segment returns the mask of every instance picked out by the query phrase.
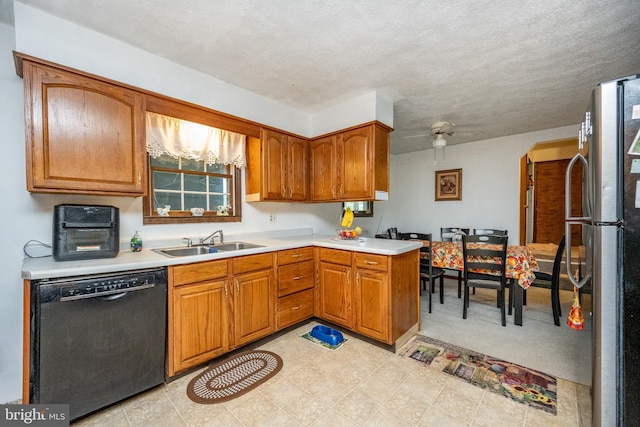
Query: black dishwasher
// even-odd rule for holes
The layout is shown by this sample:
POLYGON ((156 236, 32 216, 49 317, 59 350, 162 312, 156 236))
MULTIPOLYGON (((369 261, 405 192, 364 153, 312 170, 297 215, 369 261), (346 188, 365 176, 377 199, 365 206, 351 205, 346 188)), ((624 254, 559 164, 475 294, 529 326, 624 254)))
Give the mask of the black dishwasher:
POLYGON ((165 268, 37 281, 31 283, 31 305, 30 398, 32 403, 53 404, 70 404, 70 419, 76 419, 164 382, 167 314, 167 273, 165 268))

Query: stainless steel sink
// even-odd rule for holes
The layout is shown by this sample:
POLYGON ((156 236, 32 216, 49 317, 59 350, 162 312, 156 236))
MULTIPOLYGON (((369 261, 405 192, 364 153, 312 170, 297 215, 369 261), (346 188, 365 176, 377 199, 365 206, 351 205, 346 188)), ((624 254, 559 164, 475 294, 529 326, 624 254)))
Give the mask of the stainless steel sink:
POLYGON ((200 255, 218 252, 226 252, 263 247, 265 246, 244 242, 229 242, 229 243, 214 245, 194 246, 188 247, 184 246, 178 247, 162 248, 152 249, 153 251, 169 257, 179 257, 200 255))
POLYGON ((244 242, 230 242, 228 243, 220 244, 211 246, 219 251, 231 251, 256 248, 264 247, 264 245, 260 245, 244 242))

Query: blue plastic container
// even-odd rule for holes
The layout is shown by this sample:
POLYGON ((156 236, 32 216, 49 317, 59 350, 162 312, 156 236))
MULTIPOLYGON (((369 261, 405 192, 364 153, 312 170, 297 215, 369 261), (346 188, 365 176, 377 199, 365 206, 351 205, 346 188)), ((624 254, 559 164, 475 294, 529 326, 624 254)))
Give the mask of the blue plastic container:
POLYGON ((318 325, 313 328, 311 332, 311 336, 317 339, 326 343, 334 346, 340 344, 344 340, 343 336, 341 332, 323 325, 318 325))

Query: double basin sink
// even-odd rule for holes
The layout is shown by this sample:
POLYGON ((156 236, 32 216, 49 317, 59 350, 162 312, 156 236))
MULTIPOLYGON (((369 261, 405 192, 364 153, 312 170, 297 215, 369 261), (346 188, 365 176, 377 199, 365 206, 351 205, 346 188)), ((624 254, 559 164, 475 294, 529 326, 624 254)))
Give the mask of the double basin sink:
POLYGON ((224 244, 208 245, 186 246, 152 249, 153 251, 169 257, 179 257, 199 255, 220 252, 240 251, 240 250, 264 247, 265 246, 246 242, 229 242, 224 244))

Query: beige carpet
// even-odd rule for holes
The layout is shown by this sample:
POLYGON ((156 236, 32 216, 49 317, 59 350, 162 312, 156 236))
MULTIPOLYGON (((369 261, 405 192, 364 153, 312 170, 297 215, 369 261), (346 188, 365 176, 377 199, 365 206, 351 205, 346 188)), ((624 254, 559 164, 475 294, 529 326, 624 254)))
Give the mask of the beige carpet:
POLYGON ((567 327, 566 320, 571 307, 573 292, 562 290, 560 296, 562 310, 561 327, 554 326, 548 289, 530 288, 527 292, 527 303, 523 311, 523 326, 514 325, 513 316, 507 316, 507 327, 500 326, 500 310, 496 306, 496 292, 485 289, 478 289, 476 295, 470 295, 470 302, 468 318, 462 320, 462 300, 457 298, 457 280, 445 279, 445 290, 444 305, 439 304, 439 297, 437 293, 433 294, 433 305, 432 314, 428 313, 428 295, 423 291, 421 299, 421 324, 420 333, 442 341, 503 359, 565 379, 586 385, 591 385, 591 295, 583 295, 582 309, 586 327, 580 332, 567 327))

